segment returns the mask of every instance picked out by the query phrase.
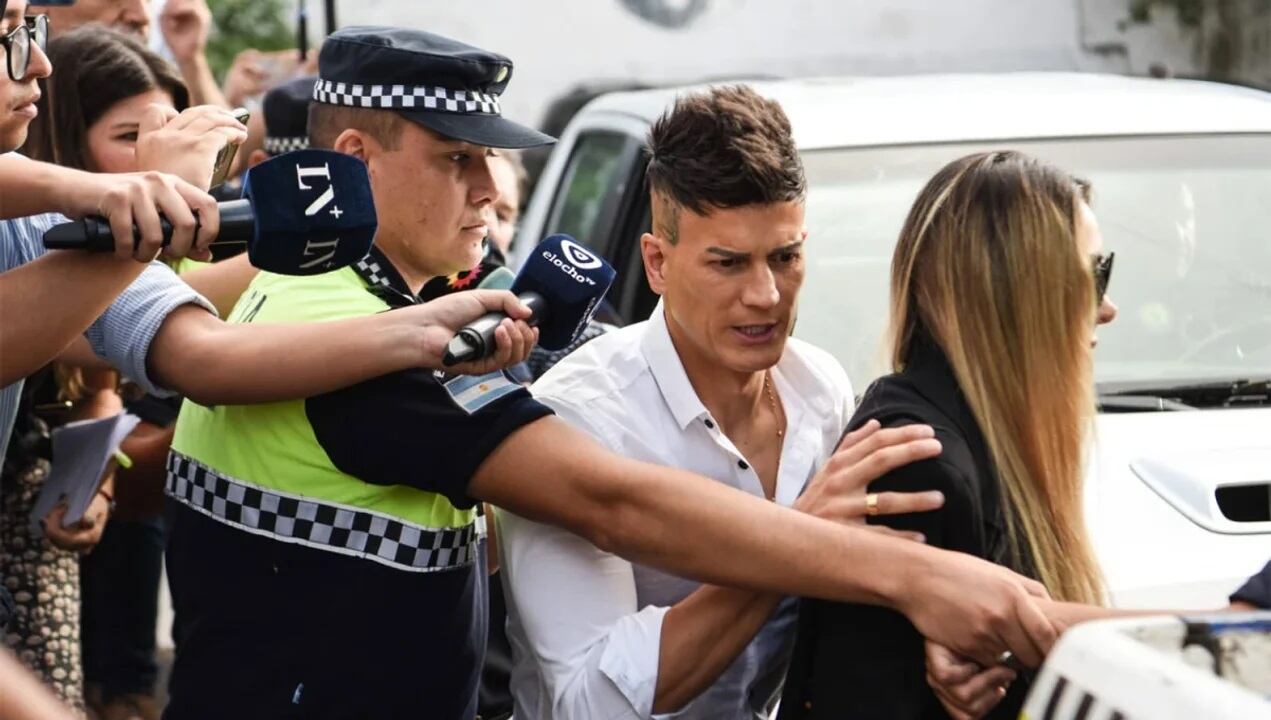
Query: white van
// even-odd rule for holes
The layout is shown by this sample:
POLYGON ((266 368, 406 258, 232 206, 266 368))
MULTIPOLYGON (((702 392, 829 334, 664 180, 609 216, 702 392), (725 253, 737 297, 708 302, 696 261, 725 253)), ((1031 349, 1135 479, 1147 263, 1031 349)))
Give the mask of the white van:
MULTIPOLYGON (((1118 321, 1101 329, 1095 364, 1101 407, 1087 485, 1087 510, 1093 538, 1115 604, 1128 607, 1199 608, 1225 606, 1227 595, 1271 558, 1271 93, 1218 84, 1096 75, 1035 73, 805 80, 754 84, 758 91, 781 102, 791 119, 809 178, 807 271, 796 335, 834 353, 859 391, 885 371, 879 347, 886 317, 890 255, 905 216, 920 187, 947 161, 988 148, 1013 148, 1037 155, 1092 181, 1106 248, 1118 254, 1109 292, 1121 309, 1118 321)), ((569 233, 609 259, 620 274, 608 298, 626 321, 644 320, 655 301, 645 282, 636 240, 650 223, 641 146, 649 126, 682 88, 602 95, 574 117, 546 166, 523 220, 514 253, 523 257, 528 247, 552 232, 569 233)))

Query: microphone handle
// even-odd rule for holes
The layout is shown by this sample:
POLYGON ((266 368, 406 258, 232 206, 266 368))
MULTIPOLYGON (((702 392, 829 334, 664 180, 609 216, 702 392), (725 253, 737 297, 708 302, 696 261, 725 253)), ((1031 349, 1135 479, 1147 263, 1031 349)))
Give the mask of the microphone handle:
MULTIPOLYGON (((114 252, 115 240, 108 220, 99 216, 90 216, 77 221, 73 221, 55 226, 45 233, 44 242, 46 248, 81 250, 92 252, 114 252)), ((219 203, 221 227, 217 237, 212 244, 246 243, 253 237, 255 224, 254 212, 248 199, 241 199, 219 203)), ((160 216, 164 247, 170 243, 174 229, 165 217, 160 216)), ((139 231, 134 225, 134 247, 140 242, 139 231)), ((198 218, 196 214, 196 232, 198 225, 198 218)))
MULTIPOLYGON (((494 335, 495 331, 502 321, 508 317, 505 313, 497 311, 488 313, 460 329, 455 336, 466 344, 468 351, 460 353, 448 352, 443 364, 448 365, 480 359, 488 356, 494 353, 496 346, 494 335)), ((549 309, 545 298, 537 292, 522 292, 517 297, 530 308, 532 314, 526 321, 532 328, 547 320, 549 309)), ((452 348, 456 340, 452 340, 452 348)))

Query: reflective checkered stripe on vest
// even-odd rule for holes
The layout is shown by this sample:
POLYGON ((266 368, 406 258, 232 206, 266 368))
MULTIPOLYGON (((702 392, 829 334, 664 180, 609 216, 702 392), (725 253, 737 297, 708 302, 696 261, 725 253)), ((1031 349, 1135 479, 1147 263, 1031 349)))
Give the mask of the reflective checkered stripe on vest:
MULTIPOLYGON (((376 562, 404 571, 431 572, 473 564, 478 538, 475 511, 456 508, 444 496, 401 485, 374 485, 336 469, 320 445, 307 418, 303 401, 241 406, 202 407, 186 399, 179 416, 167 468, 166 494, 190 509, 245 532, 376 562)), ((352 268, 316 276, 289 277, 260 272, 231 314, 229 322, 286 323, 315 322, 370 315, 387 309, 386 303, 369 293, 352 268)), ((431 470, 427 458, 420 458, 420 473, 431 470)))

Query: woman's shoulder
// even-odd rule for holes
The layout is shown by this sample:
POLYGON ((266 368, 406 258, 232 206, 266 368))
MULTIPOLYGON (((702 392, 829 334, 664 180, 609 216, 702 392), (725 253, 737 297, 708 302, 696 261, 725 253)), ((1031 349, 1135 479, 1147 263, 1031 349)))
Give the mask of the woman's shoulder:
POLYGON ((917 424, 925 424, 931 426, 942 447, 939 457, 911 464, 892 472, 903 475, 926 476, 934 480, 937 475, 945 489, 969 488, 979 473, 967 437, 957 422, 928 399, 904 375, 894 374, 880 378, 870 385, 862 397, 849 424, 849 430, 855 430, 870 420, 877 420, 883 428, 894 428, 917 424))
POLYGON ((919 423, 931 425, 939 430, 944 427, 947 432, 961 435, 952 419, 921 393, 911 380, 902 374, 891 374, 875 380, 861 396, 849 425, 851 429, 858 428, 871 419, 877 420, 883 427, 896 427, 919 423))

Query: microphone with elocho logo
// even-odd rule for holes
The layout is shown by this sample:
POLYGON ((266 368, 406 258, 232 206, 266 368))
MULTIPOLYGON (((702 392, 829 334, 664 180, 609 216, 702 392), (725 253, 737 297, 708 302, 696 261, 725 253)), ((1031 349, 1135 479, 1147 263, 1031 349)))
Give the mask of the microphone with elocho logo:
MULTIPOLYGON (((557 234, 547 238, 534 249, 510 289, 533 312, 527 323, 540 329, 539 344, 550 351, 566 348, 586 326, 616 276, 614 269, 601 258, 588 251, 566 234, 557 234)), ((493 354, 495 348, 494 331, 507 315, 494 311, 460 329, 448 346, 442 363, 447 366, 483 358, 493 354)))
MULTIPOLYGON (((357 262, 369 253, 378 224, 366 165, 360 159, 332 151, 311 149, 286 153, 248 169, 243 190, 244 199, 219 203, 220 229, 212 244, 247 244, 250 263, 259 269, 286 275, 314 275, 338 269, 357 262)), ((55 225, 44 234, 44 245, 50 249, 75 249, 103 252, 114 250, 115 241, 108 221, 97 216, 55 225)), ((171 239, 172 226, 163 220, 164 245, 171 239)))

